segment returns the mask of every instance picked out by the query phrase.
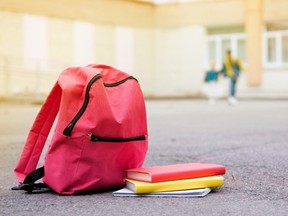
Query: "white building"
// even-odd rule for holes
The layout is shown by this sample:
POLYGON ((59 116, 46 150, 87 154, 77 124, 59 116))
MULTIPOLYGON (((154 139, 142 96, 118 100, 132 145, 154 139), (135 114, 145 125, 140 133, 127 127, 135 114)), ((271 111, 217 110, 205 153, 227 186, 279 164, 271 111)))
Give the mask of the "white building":
MULTIPOLYGON (((0 97, 14 97, 20 95, 46 95, 56 80, 59 73, 68 66, 83 66, 90 63, 111 65, 134 75, 140 82, 146 97, 195 97, 202 94, 204 74, 208 67, 210 61, 215 61, 219 69, 222 65, 223 53, 229 48, 235 56, 240 57, 243 61, 246 69, 241 78, 238 89, 240 97, 267 97, 288 98, 288 12, 288 0, 202 0, 180 1, 164 4, 154 4, 149 1, 119 0, 86 0, 82 1, 54 0, 45 1, 29 0, 24 1, 18 0, 1 0, 0 5, 0 97)), ((225 90, 226 80, 221 78, 220 83, 225 90)))

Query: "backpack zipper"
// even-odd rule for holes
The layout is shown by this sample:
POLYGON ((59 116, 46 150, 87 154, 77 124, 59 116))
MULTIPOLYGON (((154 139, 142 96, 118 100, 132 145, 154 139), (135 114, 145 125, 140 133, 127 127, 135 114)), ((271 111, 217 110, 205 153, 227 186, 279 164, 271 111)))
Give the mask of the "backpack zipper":
POLYGON ((107 87, 114 87, 122 84, 128 80, 131 79, 133 79, 137 81, 137 79, 132 76, 130 76, 126 78, 117 82, 113 83, 104 83, 104 86, 107 87))
POLYGON ((97 136, 92 133, 90 133, 89 136, 91 141, 96 142, 128 142, 135 141, 146 140, 146 139, 145 135, 136 136, 130 137, 107 137, 97 136))
MULTIPOLYGON (((84 102, 82 106, 78 112, 72 120, 66 127, 63 132, 63 135, 67 136, 71 136, 72 131, 74 127, 77 122, 81 117, 84 113, 88 105, 90 97, 89 96, 89 92, 92 86, 98 79, 102 78, 102 76, 101 74, 97 74, 90 80, 86 88, 85 97, 84 102)), ((104 83, 104 86, 107 87, 114 87, 122 84, 128 80, 131 79, 133 79, 137 81, 137 79, 132 76, 129 76, 129 77, 114 83, 104 83)))
POLYGON ((78 112, 72 120, 66 127, 63 132, 64 135, 67 136, 71 136, 72 131, 74 127, 77 122, 81 117, 85 111, 88 105, 90 97, 89 96, 89 92, 91 88, 91 87, 94 83, 95 82, 101 78, 102 78, 102 76, 101 74, 97 74, 90 80, 86 88, 85 97, 84 102, 82 106, 78 112))

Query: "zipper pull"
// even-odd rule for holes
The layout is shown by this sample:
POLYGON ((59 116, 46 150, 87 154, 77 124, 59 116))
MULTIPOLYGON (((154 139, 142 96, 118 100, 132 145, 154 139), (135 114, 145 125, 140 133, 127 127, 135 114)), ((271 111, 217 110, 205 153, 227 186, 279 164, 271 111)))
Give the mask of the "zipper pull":
POLYGON ((91 131, 88 135, 90 139, 90 141, 98 141, 99 140, 97 136, 95 136, 91 131))
POLYGON ((65 136, 71 136, 72 131, 74 127, 74 124, 73 123, 69 123, 64 130, 63 133, 65 136))
POLYGON ((91 131, 89 134, 88 132, 88 136, 91 142, 92 138, 93 135, 91 131))

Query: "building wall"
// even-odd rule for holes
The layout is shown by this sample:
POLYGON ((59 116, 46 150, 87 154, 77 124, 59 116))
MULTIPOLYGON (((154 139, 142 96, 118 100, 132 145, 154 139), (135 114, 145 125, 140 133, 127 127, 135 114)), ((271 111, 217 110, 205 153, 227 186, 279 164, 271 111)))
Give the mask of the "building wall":
POLYGON ((17 63, 22 64, 23 47, 22 30, 22 17, 21 15, 8 12, 0 12, 0 27, 1 31, 0 38, 0 66, 2 69, 0 73, 0 94, 2 95, 9 90, 9 87, 11 84, 9 80, 12 76, 11 71, 7 66, 11 61, 11 58, 7 56, 13 56, 13 60, 19 62, 17 63))
POLYGON ((9 11, 17 13, 24 13, 50 17, 62 19, 77 20, 107 25, 122 25, 134 27, 149 27, 153 26, 154 20, 154 6, 150 4, 144 4, 127 0, 83 0, 79 1, 63 0, 25 0, 25 2, 21 0, 0 0, 0 11, 9 11))
MULTIPOLYGON (((81 65, 92 63, 108 64, 126 71, 136 77, 140 82, 145 95, 152 97, 197 96, 202 93, 204 73, 207 68, 207 40, 211 33, 226 33, 233 29, 243 33, 245 14, 245 0, 231 0, 197 1, 192 3, 172 4, 157 6, 117 0, 106 1, 100 0, 95 1, 85 0, 85 2, 75 1, 70 4, 65 0, 40 1, 30 0, 24 4, 19 0, 0 1, 0 28, 2 32, 0 36, 0 95, 34 94, 47 94, 61 71, 68 66, 81 65), (34 39, 46 41, 46 46, 35 48, 34 53, 43 53, 38 56, 27 56, 27 51, 29 47, 25 41, 24 20, 28 17, 44 20, 41 34, 34 39), (62 9, 69 5, 69 10, 62 9)), ((253 88, 247 85, 247 75, 244 73, 239 82, 239 94, 245 96, 259 90, 277 94, 288 95, 288 88, 286 84, 288 69, 284 68, 263 68, 263 79, 261 85, 253 88)), ((264 8, 263 32, 267 26, 285 27, 288 16, 286 12, 288 7, 288 1, 280 0, 263 0, 264 8)), ((221 79, 220 84, 226 93, 228 83, 226 79, 221 79)))
POLYGON ((157 26, 166 27, 172 26, 203 25, 207 27, 212 26, 225 26, 243 24, 244 20, 244 4, 245 0, 226 0, 222 1, 216 0, 210 1, 197 1, 179 4, 172 4, 162 5, 156 8, 155 18, 157 26))
POLYGON ((154 88, 154 95, 163 96, 186 96, 199 94, 199 88, 200 90, 203 79, 203 58, 205 50, 205 29, 200 26, 188 26, 190 27, 170 28, 160 28, 156 30, 156 45, 155 52, 156 50, 155 65, 155 80, 157 84, 154 88))
POLYGON ((75 66, 84 66, 88 64, 105 64, 113 66, 125 71, 137 77, 141 83, 147 94, 153 94, 152 82, 154 71, 155 45, 155 31, 150 28, 133 28, 129 26, 95 24, 91 22, 77 21, 66 19, 50 18, 43 16, 31 15, 0 11, 0 25, 1 29, 6 29, 5 34, 1 34, 0 39, 0 76, 1 80, 0 89, 0 96, 6 96, 36 94, 40 94, 44 95, 48 93, 62 70, 68 67, 75 66))
POLYGON ((283 22, 287 22, 288 16, 287 12, 288 6, 288 1, 286 0, 263 0, 264 4, 263 13, 263 18, 265 23, 276 22, 278 21, 283 22))
POLYGON ((22 56, 22 39, 23 41, 22 34, 22 16, 19 14, 12 13, 8 12, 1 12, 0 15, 0 27, 1 31, 0 38, 0 53, 9 55, 18 56, 18 57, 22 56))

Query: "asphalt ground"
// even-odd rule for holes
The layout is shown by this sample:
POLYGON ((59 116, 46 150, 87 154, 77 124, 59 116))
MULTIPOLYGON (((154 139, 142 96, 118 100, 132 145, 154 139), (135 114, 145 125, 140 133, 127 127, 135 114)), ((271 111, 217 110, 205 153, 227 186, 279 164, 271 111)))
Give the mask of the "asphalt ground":
POLYGON ((145 162, 145 166, 161 165, 177 163, 196 162, 215 163, 225 165, 227 169, 224 186, 217 191, 209 194, 203 198, 151 198, 112 197, 112 190, 96 194, 72 196, 63 196, 52 193, 32 194, 27 194, 21 191, 11 191, 11 187, 18 184, 13 172, 14 167, 19 157, 28 132, 35 117, 40 107, 36 105, 16 103, 0 103, 0 215, 72 215, 118 215, 195 215, 199 216, 230 215, 272 215, 283 216, 288 214, 288 101, 266 100, 253 101, 249 100, 242 101, 236 106, 230 106, 223 100, 211 107, 206 100, 148 100, 147 105, 149 132, 149 148, 145 162))

